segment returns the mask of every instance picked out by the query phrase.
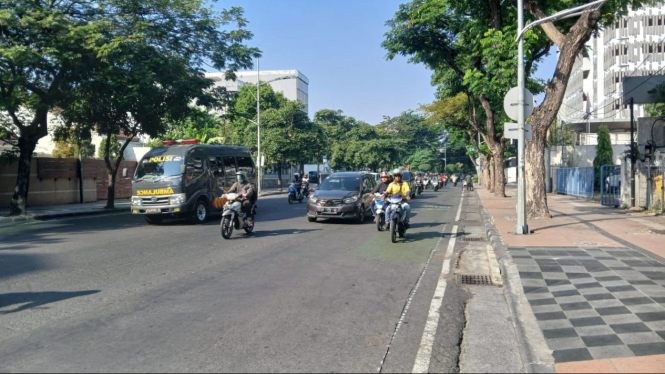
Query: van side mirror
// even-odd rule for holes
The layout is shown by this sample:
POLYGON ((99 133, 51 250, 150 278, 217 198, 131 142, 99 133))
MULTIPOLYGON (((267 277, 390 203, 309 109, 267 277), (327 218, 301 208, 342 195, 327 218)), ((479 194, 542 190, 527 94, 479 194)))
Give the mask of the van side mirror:
POLYGON ((180 164, 180 174, 185 174, 186 170, 186 165, 182 164, 181 166, 180 164))

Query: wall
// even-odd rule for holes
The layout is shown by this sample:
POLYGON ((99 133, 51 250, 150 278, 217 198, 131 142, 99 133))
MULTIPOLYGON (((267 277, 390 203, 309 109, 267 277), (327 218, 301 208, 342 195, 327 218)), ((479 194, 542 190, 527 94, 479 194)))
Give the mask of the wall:
MULTIPOLYGON (((75 203, 80 203, 79 179, 77 167, 78 159, 64 158, 33 158, 31 165, 31 173, 28 197, 28 206, 38 206, 75 203)), ((108 177, 105 165, 103 160, 89 159, 83 159, 84 202, 93 202, 99 200, 106 200, 108 195, 107 189, 108 183, 108 177)), ((10 165, 0 165, 0 208, 9 207, 16 183, 17 164, 10 165)), ((137 163, 130 161, 122 161, 116 179, 115 198, 131 198, 131 179, 134 173, 137 163), (127 177, 123 178, 123 169, 126 169, 127 177)))

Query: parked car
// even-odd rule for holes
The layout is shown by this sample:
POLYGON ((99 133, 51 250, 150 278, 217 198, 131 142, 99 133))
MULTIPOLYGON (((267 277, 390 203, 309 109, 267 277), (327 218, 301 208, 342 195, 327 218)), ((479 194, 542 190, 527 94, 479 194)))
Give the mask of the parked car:
POLYGON ((378 183, 380 179, 380 173, 370 172, 372 173, 367 173, 373 177, 375 182, 378 183))
POLYGON ((415 198, 415 196, 412 191, 415 191, 415 176, 414 172, 408 171, 403 171, 402 181, 408 184, 410 189, 412 192, 411 198, 415 198))
POLYGON ((375 185, 372 175, 360 172, 338 172, 330 175, 320 184, 316 191, 309 199, 307 206, 307 217, 310 222, 315 222, 320 218, 331 218, 352 219, 361 224, 369 214, 371 216, 371 206, 373 197, 371 192, 375 185))

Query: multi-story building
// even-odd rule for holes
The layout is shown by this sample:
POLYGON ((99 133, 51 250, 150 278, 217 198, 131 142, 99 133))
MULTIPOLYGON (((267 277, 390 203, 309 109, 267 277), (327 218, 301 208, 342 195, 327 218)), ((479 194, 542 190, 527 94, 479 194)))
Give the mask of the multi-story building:
POLYGON ((272 70, 268 71, 260 71, 258 75, 256 71, 235 72, 237 79, 233 81, 225 79, 225 73, 221 72, 217 73, 206 73, 205 76, 213 80, 217 86, 223 86, 230 91, 237 91, 244 83, 256 84, 258 79, 262 82, 268 82, 274 91, 283 93, 287 99, 301 102, 305 105, 303 111, 308 112, 308 90, 309 80, 305 75, 297 70, 272 70))
MULTIPOLYGON (((620 144, 629 142, 630 115, 629 107, 622 101, 623 91, 622 82, 624 77, 665 74, 665 2, 660 1, 636 10, 632 10, 626 15, 594 36, 587 42, 584 50, 576 59, 559 114, 560 119, 580 133, 579 141, 583 144, 595 144, 597 129, 603 124, 608 126, 612 134, 613 142, 620 144)), ((646 115, 644 105, 635 104, 634 109, 634 118, 646 115)))

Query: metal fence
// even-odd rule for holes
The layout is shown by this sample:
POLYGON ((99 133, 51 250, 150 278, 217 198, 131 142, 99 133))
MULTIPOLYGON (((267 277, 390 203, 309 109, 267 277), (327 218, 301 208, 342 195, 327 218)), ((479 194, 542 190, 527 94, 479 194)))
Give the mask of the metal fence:
POLYGON ((621 203, 621 165, 603 165, 600 169, 601 178, 600 179, 600 200, 602 205, 618 207, 621 203))
POLYGON ((578 168, 561 168, 557 170, 557 193, 589 198, 593 198, 594 192, 594 167, 580 167, 578 168))
POLYGON ((641 195, 643 194, 644 198, 640 200, 640 205, 649 210, 663 211, 663 204, 662 202, 665 191, 663 188, 663 179, 665 176, 665 166, 655 166, 647 164, 640 167, 640 172, 646 177, 644 185, 639 186, 641 195))

